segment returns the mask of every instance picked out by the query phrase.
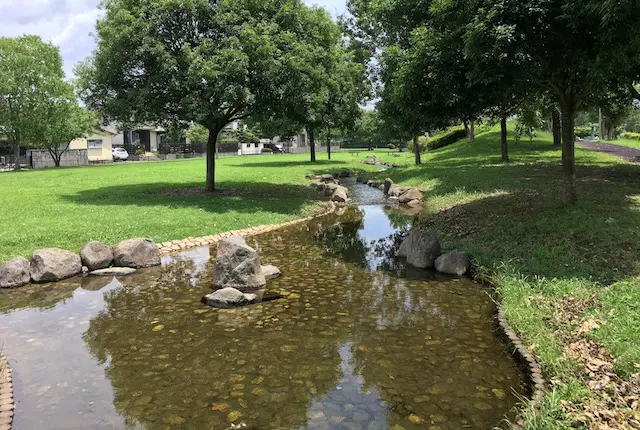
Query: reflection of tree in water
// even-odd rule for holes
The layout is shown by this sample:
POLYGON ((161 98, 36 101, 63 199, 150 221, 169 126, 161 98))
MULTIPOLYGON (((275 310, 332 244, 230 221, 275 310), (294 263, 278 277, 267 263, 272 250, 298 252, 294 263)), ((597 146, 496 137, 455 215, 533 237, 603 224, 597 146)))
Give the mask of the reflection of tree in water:
POLYGON ((308 408, 314 396, 320 396, 334 387, 340 378, 340 357, 337 348, 350 328, 336 326, 328 307, 315 318, 311 318, 304 301, 292 303, 278 301, 232 310, 216 310, 198 305, 200 297, 209 291, 207 281, 199 287, 189 288, 186 280, 169 269, 154 281, 150 280, 144 285, 134 283, 105 295, 106 309, 91 321, 84 338, 91 352, 100 361, 109 363, 106 372, 114 391, 116 408, 126 418, 129 425, 138 425, 148 428, 160 428, 168 424, 188 423, 193 428, 225 428, 231 423, 246 423, 256 429, 281 428, 295 428, 306 425, 308 408))

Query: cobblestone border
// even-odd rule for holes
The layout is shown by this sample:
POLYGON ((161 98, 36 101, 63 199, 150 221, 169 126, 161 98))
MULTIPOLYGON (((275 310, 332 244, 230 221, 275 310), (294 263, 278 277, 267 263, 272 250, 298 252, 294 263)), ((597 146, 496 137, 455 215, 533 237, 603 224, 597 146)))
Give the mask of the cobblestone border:
MULTIPOLYGON (((532 393, 530 399, 534 406, 543 401, 546 391, 546 382, 542 375, 541 367, 533 355, 527 349, 518 335, 509 325, 502 304, 498 302, 498 308, 496 318, 503 333, 510 342, 513 348, 512 352, 516 359, 526 368, 530 386, 532 393)), ((476 274, 473 279, 479 283, 497 290, 498 288, 498 283, 486 275, 476 274)), ((524 421, 520 419, 514 428, 521 428, 525 425, 524 421)))
POLYGON ((274 225, 265 225, 238 230, 231 231, 214 235, 195 238, 191 237, 184 239, 158 243, 157 245, 162 255, 167 255, 179 252, 193 248, 213 245, 222 239, 234 235, 240 235, 248 237, 269 232, 293 225, 299 224, 321 217, 331 214, 336 210, 336 205, 332 202, 327 202, 329 208, 319 214, 288 222, 274 225))
POLYGON ((0 352, 0 430, 10 430, 12 426, 15 406, 13 394, 13 389, 11 371, 8 361, 4 355, 0 352))

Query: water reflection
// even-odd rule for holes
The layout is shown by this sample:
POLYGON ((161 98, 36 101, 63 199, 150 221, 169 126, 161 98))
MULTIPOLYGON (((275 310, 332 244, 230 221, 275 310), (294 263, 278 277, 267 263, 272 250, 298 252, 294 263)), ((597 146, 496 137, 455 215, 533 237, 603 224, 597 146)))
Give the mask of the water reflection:
POLYGON ((211 290, 212 278, 211 250, 204 248, 163 259, 163 266, 118 279, 84 278, 50 286, 37 286, 0 294, 0 334, 14 366, 18 404, 14 428, 196 428, 225 429, 234 423, 257 429, 420 429, 437 426, 442 429, 490 428, 509 412, 523 388, 520 373, 492 331, 493 304, 485 292, 469 281, 440 278, 423 271, 409 272, 393 254, 402 229, 408 228, 411 218, 393 215, 382 206, 365 206, 358 210, 351 208, 343 214, 248 240, 261 253, 263 264, 276 264, 284 275, 269 283, 269 291, 284 294, 282 299, 231 310, 214 309, 200 304, 200 298, 211 290))

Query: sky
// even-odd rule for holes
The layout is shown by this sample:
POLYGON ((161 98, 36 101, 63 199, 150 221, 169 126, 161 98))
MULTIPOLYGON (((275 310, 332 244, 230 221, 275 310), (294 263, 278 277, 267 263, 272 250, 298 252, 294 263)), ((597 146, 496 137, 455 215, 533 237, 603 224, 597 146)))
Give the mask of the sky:
MULTIPOLYGON (((64 69, 67 77, 73 77, 73 69, 76 64, 90 54, 95 45, 93 34, 95 29, 95 23, 99 15, 98 4, 100 0, 0 0, 0 36, 16 37, 26 34, 35 34, 59 47, 64 63, 64 69)), ((304 0, 307 4, 320 6, 327 9, 334 17, 344 12, 346 0, 304 0)))

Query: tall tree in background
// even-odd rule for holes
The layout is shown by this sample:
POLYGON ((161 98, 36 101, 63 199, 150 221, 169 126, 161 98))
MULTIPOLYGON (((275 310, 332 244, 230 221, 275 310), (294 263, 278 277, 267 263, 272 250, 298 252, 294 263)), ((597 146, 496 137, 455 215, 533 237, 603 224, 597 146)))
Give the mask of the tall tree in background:
POLYGON ((56 127, 60 125, 49 124, 49 119, 52 115, 57 120, 62 119, 51 114, 56 111, 56 102, 61 98, 68 96, 69 86, 65 83, 61 57, 58 48, 41 40, 38 36, 25 36, 17 38, 0 37, 0 119, 1 133, 6 135, 13 146, 15 155, 15 169, 20 170, 20 146, 46 143, 48 137, 49 127, 56 127))
POLYGON ((67 87, 65 94, 53 102, 46 113, 47 116, 42 119, 45 126, 45 133, 40 143, 49 153, 56 167, 60 166, 62 156, 69 148, 71 141, 75 139, 85 137, 92 132, 96 130, 99 124, 97 116, 92 112, 80 106, 79 107, 71 86, 65 83, 67 87))
MULTIPOLYGON (((288 100, 284 98, 286 85, 299 79, 297 74, 309 59, 307 50, 312 47, 318 52, 311 58, 318 58, 323 48, 308 41, 321 41, 329 24, 316 19, 299 0, 144 0, 106 0, 101 4, 105 15, 97 23, 98 46, 92 57, 77 69, 83 99, 88 106, 97 110, 107 119, 114 119, 127 123, 196 123, 208 128, 206 191, 215 191, 215 148, 220 131, 232 121, 257 114, 280 114, 288 100)), ((312 84, 323 77, 312 73, 308 82, 312 84)))

